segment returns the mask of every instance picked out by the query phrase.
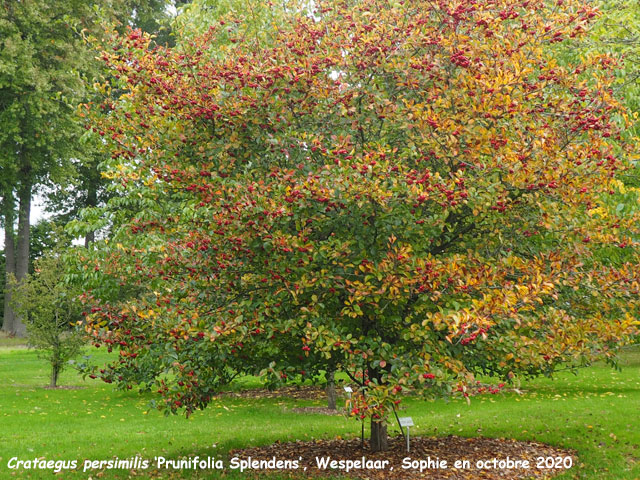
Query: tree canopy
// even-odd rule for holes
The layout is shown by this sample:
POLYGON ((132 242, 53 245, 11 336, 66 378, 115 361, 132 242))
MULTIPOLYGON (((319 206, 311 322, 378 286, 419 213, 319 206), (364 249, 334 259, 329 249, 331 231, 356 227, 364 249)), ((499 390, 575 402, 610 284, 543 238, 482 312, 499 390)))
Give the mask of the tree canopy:
POLYGON ((638 191, 624 183, 632 165, 616 119, 626 116, 610 87, 617 59, 596 53, 580 61, 559 66, 547 47, 583 34, 596 12, 582 1, 506 0, 473 2, 319 1, 313 14, 290 12, 267 45, 235 34, 238 24, 220 22, 203 35, 175 48, 152 47, 150 38, 137 30, 112 37, 99 54, 113 74, 113 82, 102 86, 108 100, 92 112, 90 128, 105 140, 112 157, 108 176, 121 185, 121 194, 100 215, 116 227, 114 236, 86 255, 86 327, 97 345, 120 348, 119 360, 99 373, 105 381, 155 386, 168 412, 205 407, 218 387, 238 373, 254 369, 256 357, 270 360, 262 372, 285 380, 299 373, 310 356, 332 361, 360 386, 350 404, 351 415, 372 420, 372 448, 385 448, 384 421, 408 390, 429 396, 466 395, 476 373, 492 373, 510 380, 520 375, 550 374, 560 365, 574 366, 614 356, 616 347, 636 331, 638 303, 637 210, 638 191), (211 52, 210 43, 222 30, 230 39, 223 58, 211 52), (282 355, 281 343, 288 351, 297 344, 299 355, 282 355), (112 90, 124 92, 115 102, 112 90))

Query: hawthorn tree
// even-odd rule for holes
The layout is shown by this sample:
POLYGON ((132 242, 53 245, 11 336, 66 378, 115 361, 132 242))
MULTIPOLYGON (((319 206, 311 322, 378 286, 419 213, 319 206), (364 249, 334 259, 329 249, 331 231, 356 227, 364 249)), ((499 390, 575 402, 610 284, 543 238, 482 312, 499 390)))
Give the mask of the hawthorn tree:
POLYGON ((263 363, 262 373, 285 380, 298 372, 304 362, 329 362, 359 385, 349 404, 351 415, 371 421, 371 449, 385 449, 387 440, 385 421, 407 391, 432 396, 467 395, 476 372, 504 376, 551 374, 560 365, 575 366, 615 356, 616 346, 628 340, 638 327, 637 212, 617 206, 621 195, 637 202, 638 192, 624 187, 630 166, 616 119, 625 115, 609 87, 616 59, 596 54, 578 63, 559 67, 547 47, 583 34, 597 11, 580 0, 432 1, 399 2, 346 0, 320 3, 313 15, 291 12, 266 47, 234 33, 241 28, 234 22, 214 26, 206 35, 172 49, 150 47, 150 39, 137 30, 113 38, 99 53, 114 74, 115 84, 102 86, 106 94, 117 88, 126 93, 94 110, 91 128, 104 139, 113 157, 108 175, 122 191, 101 216, 116 226, 114 236, 78 260, 88 286, 85 324, 96 345, 121 349, 118 361, 93 374, 130 388, 133 383, 156 389, 167 411, 203 409, 220 384, 263 363), (223 59, 211 53, 208 46, 222 35, 231 42, 223 59), (300 354, 282 355, 296 345, 300 354))

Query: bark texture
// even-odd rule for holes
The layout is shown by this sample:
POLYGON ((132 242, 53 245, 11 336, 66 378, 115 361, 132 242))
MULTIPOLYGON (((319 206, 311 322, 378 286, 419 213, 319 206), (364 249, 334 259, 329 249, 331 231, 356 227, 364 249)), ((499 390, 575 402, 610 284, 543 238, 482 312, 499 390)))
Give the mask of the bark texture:
MULTIPOLYGON (((95 183, 90 182, 88 186, 86 205, 86 207, 93 207, 97 206, 97 191, 95 183)), ((86 234, 84 240, 84 244, 85 248, 88 248, 90 244, 95 241, 95 232, 91 231, 86 234)))
POLYGON ((11 200, 5 197, 3 204, 4 228, 5 261, 4 298, 3 325, 2 330, 7 333, 13 334, 14 330, 15 314, 10 305, 11 295, 11 291, 9 287, 9 280, 16 272, 15 250, 14 223, 14 218, 13 205, 11 200))
POLYGON ((327 405, 328 409, 337 410, 337 395, 335 385, 335 371, 328 371, 325 373, 326 383, 327 405))
MULTIPOLYGON (((19 210, 18 225, 18 239, 16 253, 16 264, 15 275, 18 282, 21 282, 28 273, 29 265, 30 233, 30 216, 31 204, 32 186, 30 182, 25 179, 18 189, 19 210)), ((26 336, 26 326, 22 319, 15 315, 14 320, 13 330, 16 336, 22 337, 26 336)))
POLYGON ((386 423, 372 419, 371 423, 371 427, 370 448, 372 452, 385 451, 388 447, 388 440, 387 427, 386 423))

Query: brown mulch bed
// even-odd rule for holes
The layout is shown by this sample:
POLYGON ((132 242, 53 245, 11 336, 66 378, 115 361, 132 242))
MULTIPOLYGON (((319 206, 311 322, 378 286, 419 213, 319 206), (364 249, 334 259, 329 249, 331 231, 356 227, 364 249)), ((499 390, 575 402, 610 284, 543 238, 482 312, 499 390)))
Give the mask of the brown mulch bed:
POLYGON ((41 387, 44 389, 51 390, 80 390, 88 388, 84 386, 59 385, 55 387, 47 386, 45 386, 41 387))
POLYGON ((30 388, 28 389, 41 388, 47 390, 79 390, 86 389, 86 386, 70 385, 59 385, 55 387, 51 387, 50 385, 43 385, 21 384, 14 383, 10 386, 18 388, 30 388))
MULTIPOLYGON (((404 437, 389 438, 389 449, 383 452, 370 453, 366 442, 363 451, 359 439, 341 440, 322 440, 310 442, 278 443, 268 446, 231 451, 229 456, 243 459, 260 460, 298 460, 298 468, 268 470, 298 478, 310 478, 328 476, 347 476, 351 478, 396 480, 415 479, 440 479, 491 480, 547 478, 565 471, 565 468, 549 469, 537 469, 537 457, 571 457, 571 465, 577 462, 573 453, 543 444, 503 439, 450 437, 433 438, 421 437, 411 438, 411 452, 407 454, 404 437), (336 468, 319 468, 317 460, 328 457, 332 460, 362 462, 363 458, 370 463, 364 468, 353 465, 348 471, 346 462, 333 464, 336 468), (508 458, 514 461, 529 461, 528 469, 522 464, 508 468, 498 463, 508 458), (453 468, 457 460, 469 462, 470 468, 453 468), (425 463, 421 472, 419 463, 410 463, 430 460, 431 466, 425 463), (488 462, 485 468, 477 468, 477 461, 488 462)), ((266 469, 256 469, 255 473, 265 474, 266 469)))
POLYGON ((337 415, 344 415, 344 409, 330 409, 326 407, 315 407, 298 407, 289 409, 286 411, 290 411, 294 413, 309 414, 337 415))
POLYGON ((224 392, 220 393, 219 397, 246 398, 280 398, 284 397, 296 399, 313 400, 317 400, 326 399, 325 389, 321 386, 311 385, 300 386, 292 385, 282 387, 276 390, 260 389, 251 389, 234 392, 224 392))

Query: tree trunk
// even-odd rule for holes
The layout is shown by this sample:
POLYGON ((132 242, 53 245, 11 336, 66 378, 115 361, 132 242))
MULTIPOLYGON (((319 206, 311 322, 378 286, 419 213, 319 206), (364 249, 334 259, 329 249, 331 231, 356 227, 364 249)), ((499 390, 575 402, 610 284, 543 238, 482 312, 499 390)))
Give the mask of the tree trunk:
MULTIPOLYGON (((30 237, 30 218, 32 186, 30 181, 25 177, 18 190, 19 207, 18 230, 18 238, 16 256, 16 279, 20 283, 28 273, 29 263, 30 237)), ((14 329, 16 336, 22 337, 26 335, 26 325, 17 315, 14 320, 14 329)))
POLYGON ((88 248, 90 244, 94 242, 95 240, 95 233, 94 231, 90 231, 92 232, 88 232, 85 236, 84 243, 85 248, 88 248))
POLYGON ((337 397, 335 385, 335 370, 325 372, 326 383, 327 407, 332 410, 337 410, 337 403, 336 401, 337 397))
POLYGON ((388 442, 387 427, 386 423, 380 421, 375 421, 372 417, 371 422, 371 427, 370 448, 372 452, 385 451, 388 447, 388 442))
POLYGON ((60 370, 59 364, 53 363, 52 364, 51 376, 50 383, 50 387, 53 388, 57 387, 57 383, 60 370))
MULTIPOLYGON (((87 198, 85 207, 97 207, 97 191, 95 183, 93 181, 89 181, 87 194, 87 198)), ((84 242, 85 248, 88 248, 90 244, 95 241, 95 232, 91 231, 85 235, 84 242)))
MULTIPOLYGON (((385 421, 378 419, 371 418, 371 425, 370 448, 372 452, 383 451, 388 448, 388 443, 387 426, 385 421)), ((383 371, 380 367, 376 368, 372 368, 369 364, 367 371, 370 378, 374 380, 379 384, 383 384, 383 371)))
POLYGON ((15 314, 10 304, 11 296, 11 291, 9 287, 9 278, 16 273, 15 250, 14 225, 14 215, 12 199, 5 196, 3 204, 4 228, 5 271, 4 288, 5 293, 4 298, 3 323, 2 330, 8 333, 14 333, 14 324, 15 314))

